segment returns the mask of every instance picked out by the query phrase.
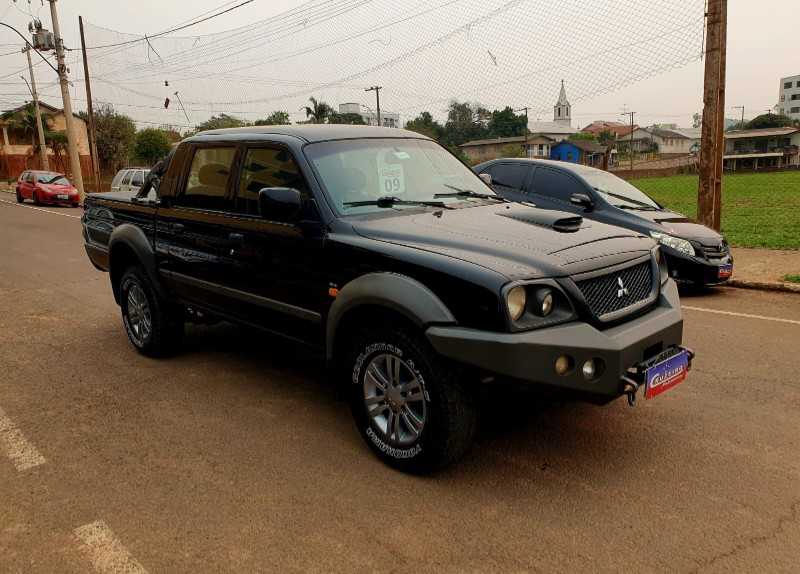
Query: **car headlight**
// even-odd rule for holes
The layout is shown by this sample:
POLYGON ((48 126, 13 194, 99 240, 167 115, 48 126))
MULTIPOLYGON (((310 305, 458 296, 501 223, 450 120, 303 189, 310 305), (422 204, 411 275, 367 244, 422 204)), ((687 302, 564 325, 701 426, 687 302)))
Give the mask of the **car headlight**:
POLYGON ((692 256, 695 254, 694 248, 692 247, 691 243, 686 240, 682 239, 663 233, 652 231, 650 233, 651 237, 661 244, 676 250, 687 255, 692 256))
POLYGON ((552 280, 539 280, 535 282, 510 286, 506 292, 505 298, 511 330, 525 330, 568 321, 574 319, 576 315, 574 308, 567 294, 552 280))
POLYGON ((526 289, 522 286, 516 286, 509 291, 507 298, 507 303, 509 314, 513 322, 517 322, 522 316, 526 310, 527 296, 526 289))

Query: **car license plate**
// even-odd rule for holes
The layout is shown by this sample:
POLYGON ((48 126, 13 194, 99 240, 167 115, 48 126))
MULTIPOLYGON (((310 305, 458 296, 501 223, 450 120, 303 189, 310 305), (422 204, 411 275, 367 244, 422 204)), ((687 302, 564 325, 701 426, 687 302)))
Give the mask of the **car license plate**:
POLYGON ((727 264, 718 266, 718 278, 728 278, 732 276, 733 268, 733 264, 727 264))
POLYGON ((685 380, 688 369, 689 358, 687 351, 683 350, 680 353, 660 362, 646 370, 646 380, 645 399, 648 400, 658 395, 685 380))
POLYGON ((69 199, 69 195, 65 194, 59 194, 55 196, 57 200, 58 199, 69 199))

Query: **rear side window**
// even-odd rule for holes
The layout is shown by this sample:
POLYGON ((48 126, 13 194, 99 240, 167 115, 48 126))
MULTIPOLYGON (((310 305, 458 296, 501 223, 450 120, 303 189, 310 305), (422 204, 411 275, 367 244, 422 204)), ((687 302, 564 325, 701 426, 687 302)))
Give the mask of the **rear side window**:
POLYGON ((122 186, 126 186, 130 184, 133 172, 132 170, 128 170, 125 174, 120 185, 122 186))
POLYGON ((299 170, 290 152, 281 148, 255 148, 247 151, 243 164, 236 202, 236 212, 249 215, 259 215, 258 196, 261 189, 272 187, 282 187, 293 188, 299 191, 304 198, 308 198, 308 192, 299 170))
POLYGON ((144 178, 143 171, 138 170, 133 172, 131 183, 132 186, 137 187, 141 186, 144 178))
POLYGON ((530 166, 519 164, 499 164, 490 169, 490 173, 492 177, 492 184, 516 190, 522 190, 526 178, 530 170, 530 166))
POLYGON ((536 172, 533 182, 532 189, 535 194, 569 203, 573 194, 581 193, 586 194, 586 190, 574 179, 570 176, 562 172, 550 169, 540 168, 536 172))
POLYGON ((183 193, 176 200, 177 205, 196 208, 215 210, 222 210, 224 206, 224 201, 236 149, 232 147, 218 147, 213 148, 199 148, 194 151, 188 175, 183 193))
POLYGON ((111 184, 112 189, 113 188, 118 188, 120 185, 122 179, 127 172, 126 170, 120 170, 115 176, 111 184))
POLYGON ((29 172, 27 175, 26 181, 29 183, 33 183, 34 181, 34 174, 29 172))

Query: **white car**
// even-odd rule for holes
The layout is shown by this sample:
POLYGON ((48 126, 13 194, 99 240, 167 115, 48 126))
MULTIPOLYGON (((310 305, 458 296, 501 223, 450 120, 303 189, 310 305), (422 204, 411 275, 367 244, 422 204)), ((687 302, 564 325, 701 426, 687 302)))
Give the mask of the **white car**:
POLYGON ((134 192, 138 191, 142 184, 146 175, 149 171, 149 168, 133 167, 120 170, 115 176, 111 185, 111 191, 129 191, 134 192))

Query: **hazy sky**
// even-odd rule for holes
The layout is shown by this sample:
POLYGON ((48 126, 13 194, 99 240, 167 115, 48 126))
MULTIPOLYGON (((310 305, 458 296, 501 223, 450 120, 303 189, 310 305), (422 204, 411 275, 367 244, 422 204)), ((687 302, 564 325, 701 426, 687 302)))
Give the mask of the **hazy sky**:
MULTIPOLYGON (((593 31, 584 0, 565 0, 559 4, 562 15, 558 30, 575 30, 574 37, 548 37, 546 50, 531 36, 511 39, 503 46, 475 25, 464 38, 433 46, 423 53, 420 62, 435 69, 437 50, 472 50, 485 60, 469 74, 461 70, 457 79, 440 69, 428 83, 422 73, 406 84, 392 83, 390 74, 409 76, 402 58, 390 67, 315 91, 333 105, 358 98, 361 103, 372 105, 372 94, 359 96, 361 84, 388 83, 396 93, 386 89, 381 93, 383 109, 401 111, 403 122, 425 108, 437 114, 447 105, 430 99, 432 94, 440 93, 442 98, 458 97, 494 104, 486 90, 468 95, 468 86, 486 85, 495 73, 500 80, 525 73, 529 67, 542 64, 534 52, 548 57, 553 46, 566 53, 577 48, 601 51, 603 46, 617 42, 613 32, 626 27, 641 28, 632 14, 630 22, 617 22, 615 26, 602 16, 618 8, 621 1, 599 0, 589 3, 598 23, 593 31), (580 19, 570 22, 570 10, 584 12, 580 19)), ((327 83, 324 73, 332 66, 336 79, 348 79, 350 71, 367 69, 370 61, 363 52, 373 52, 376 63, 400 53, 399 43, 413 49, 412 40, 418 37, 437 38, 435 28, 444 35, 450 22, 427 21, 429 30, 418 20, 404 32, 390 26, 373 39, 366 38, 359 53, 338 52, 318 53, 320 69, 286 61, 284 69, 289 85, 302 86, 286 100, 287 86, 254 88, 251 83, 217 82, 219 95, 198 84, 182 83, 174 63, 169 73, 157 71, 145 93, 130 92, 102 84, 104 76, 124 85, 118 72, 108 70, 127 63, 114 61, 116 51, 97 64, 99 77, 94 98, 129 104, 125 112, 144 120, 150 117, 143 106, 135 108, 137 100, 154 107, 177 85, 190 119, 172 105, 168 122, 192 124, 212 112, 249 108, 261 92, 267 101, 275 93, 275 106, 296 113, 309 96, 303 90, 327 83), (335 69, 343 57, 361 67, 335 69), (229 102, 209 107, 209 98, 229 102), (170 88, 164 88, 161 76, 170 80, 170 88)), ((800 59, 797 55, 797 0, 772 0, 764 2, 729 0, 727 117, 739 117, 740 111, 731 108, 744 104, 747 117, 763 113, 777 102, 780 77, 800 74, 800 59)), ((501 100, 515 106, 533 105, 543 109, 556 103, 559 87, 557 77, 567 76, 567 93, 583 95, 573 102, 573 127, 581 127, 596 119, 619 120, 623 104, 637 112, 637 124, 668 123, 690 126, 692 113, 702 110, 703 64, 700 60, 594 97, 586 95, 594 92, 581 83, 584 77, 596 82, 604 67, 611 75, 614 61, 598 59, 573 66, 572 74, 554 71, 547 76, 547 85, 537 85, 529 102, 522 87, 516 92, 505 87, 501 100)), ((79 13, 92 25, 135 35, 152 35, 208 11, 243 1, 211 0, 127 1, 61 0, 57 3, 63 36, 68 47, 76 49, 80 45, 77 20, 79 13)), ((253 0, 250 4, 176 34, 194 37, 203 34, 216 34, 260 21, 306 4, 307 0, 253 0)), ((24 102, 26 87, 19 77, 26 62, 24 54, 13 53, 20 45, 21 39, 6 28, 0 28, 0 77, 0 107, 5 108, 24 102)), ((0 20, 27 34, 28 11, 40 15, 46 28, 51 28, 48 2, 20 0, 0 0, 0 20)), ((294 36, 281 44, 281 50, 312 45, 317 37, 335 40, 349 31, 340 25, 306 36, 294 36)), ((77 80, 73 89, 74 106, 79 109, 86 105, 77 51, 70 54, 71 77, 77 80)), ((51 97, 59 94, 50 69, 41 65, 36 68, 40 92, 55 105, 61 105, 51 97)), ((674 0, 653 0, 638 5, 667 22, 674 0)), ((507 16, 513 20, 514 10, 525 10, 525 2, 514 3, 507 16)), ((475 12, 475 5, 466 0, 460 3, 466 13, 475 12)), ((180 43, 153 43, 153 47, 163 51, 180 43)), ((648 33, 657 34, 658 24, 650 19, 648 33)), ((542 120, 552 120, 552 112, 538 114, 542 120)), ((250 112, 252 119, 268 106, 250 112)), ((262 49, 270 54, 274 44, 262 49)), ((228 65, 228 59, 212 65, 228 65)), ((142 78, 143 66, 134 78, 142 78)), ((358 18, 359 12, 354 10, 351 17, 358 18)), ((149 59, 157 56, 143 52, 149 59)))

